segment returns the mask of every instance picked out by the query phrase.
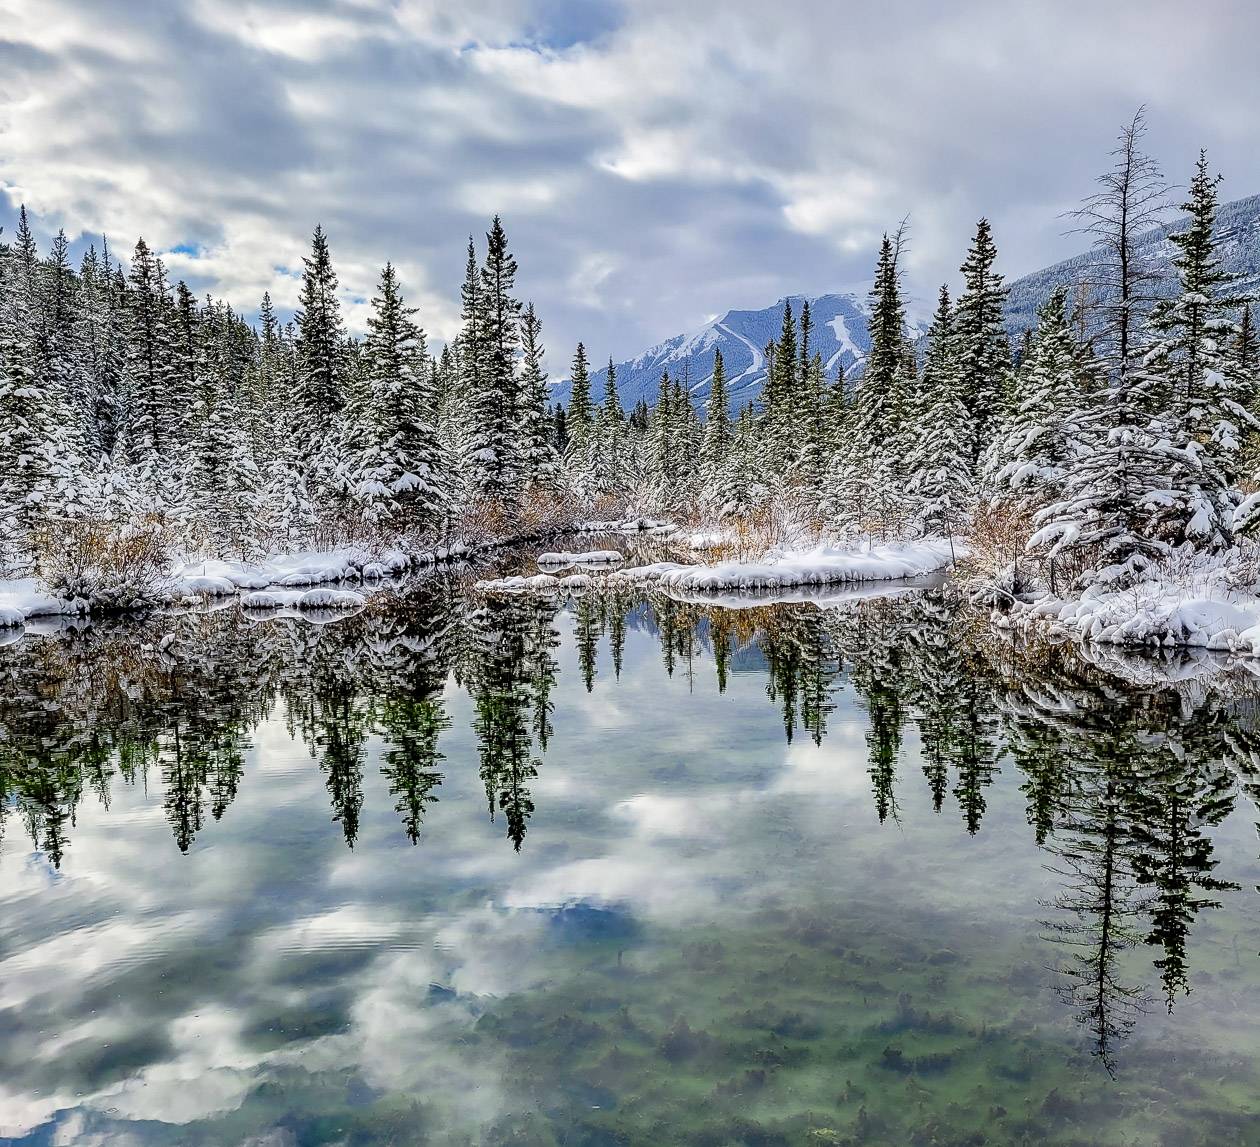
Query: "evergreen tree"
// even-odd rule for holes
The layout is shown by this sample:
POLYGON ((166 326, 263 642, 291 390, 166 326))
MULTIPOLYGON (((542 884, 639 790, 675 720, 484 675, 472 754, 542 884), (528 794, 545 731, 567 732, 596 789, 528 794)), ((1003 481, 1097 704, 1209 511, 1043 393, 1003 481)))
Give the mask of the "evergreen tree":
POLYGON ((1079 402, 1079 354, 1066 310, 1067 288, 1058 287, 1039 311, 1037 328, 1031 340, 1027 360, 1020 369, 1012 412, 986 460, 986 481, 998 497, 1013 496, 1036 509, 1059 496, 1069 468, 1080 450, 1079 436, 1072 421, 1079 402))
POLYGON ((721 513, 726 507, 731 475, 733 437, 729 414, 724 361, 720 348, 715 348, 702 459, 703 478, 706 501, 721 513))
POLYGON ((1177 252, 1173 261, 1179 277, 1180 295, 1157 304, 1151 314, 1151 345, 1142 368, 1163 410, 1160 417, 1165 435, 1177 451, 1165 480, 1168 493, 1150 506, 1156 534, 1174 544, 1190 540, 1203 547, 1221 547, 1232 541, 1234 513, 1238 500, 1238 459, 1243 428, 1254 421, 1243 405, 1251 389, 1238 377, 1222 343, 1234 326, 1227 314, 1243 302, 1229 290, 1236 279, 1220 267, 1215 229, 1219 176, 1210 175, 1205 152, 1200 153, 1183 210, 1189 215, 1187 228, 1169 237, 1177 252))
POLYGON ((971 445, 968 434, 968 411, 962 397, 953 328, 954 316, 947 287, 941 286, 937 307, 928 334, 928 350, 919 387, 919 404, 908 455, 908 485, 918 517, 926 530, 952 536, 962 526, 964 516, 974 500, 974 487, 971 477, 971 445))
POLYGON ((310 256, 303 259, 304 269, 298 309, 295 316, 298 328, 299 391, 296 397, 306 417, 308 433, 315 439, 322 437, 321 431, 345 408, 345 371, 342 322, 337 294, 338 280, 332 264, 326 236, 321 226, 317 226, 313 234, 310 256))
MULTIPOLYGON (((559 439, 567 436, 567 429, 557 433, 557 425, 549 418, 547 405, 548 387, 547 376, 543 366, 544 349, 541 342, 541 323, 536 314, 533 303, 528 302, 521 320, 522 372, 520 391, 521 408, 518 417, 520 429, 520 458, 525 485, 535 488, 553 488, 558 480, 560 454, 564 444, 559 439)), ((564 420, 563 408, 557 406, 553 419, 564 420)))
POLYGON ((413 319, 417 309, 405 305, 392 263, 387 263, 381 273, 363 352, 368 391, 363 420, 364 447, 359 466, 360 478, 357 492, 368 525, 407 537, 434 528, 440 521, 447 497, 447 477, 435 434, 435 407, 424 332, 413 319))
POLYGON ((518 265, 508 249, 507 238, 498 215, 494 217, 487 239, 486 261, 480 273, 480 292, 473 305, 480 313, 480 338, 484 355, 475 389, 464 391, 475 403, 470 456, 474 492, 507 508, 515 508, 521 487, 520 430, 521 401, 516 366, 521 305, 512 294, 518 265))
POLYGON ((1003 318, 1005 294, 1001 275, 993 270, 997 254, 988 220, 982 217, 962 268, 964 290, 955 307, 952 320, 953 356, 961 400, 971 415, 971 455, 973 464, 977 463, 984 448, 991 439, 1003 413, 1010 368, 1010 353, 1003 318))

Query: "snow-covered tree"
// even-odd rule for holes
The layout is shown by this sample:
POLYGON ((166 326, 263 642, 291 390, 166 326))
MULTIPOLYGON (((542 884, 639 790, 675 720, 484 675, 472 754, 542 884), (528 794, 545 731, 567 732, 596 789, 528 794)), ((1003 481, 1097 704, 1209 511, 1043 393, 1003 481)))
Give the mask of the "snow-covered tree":
POLYGON ((971 453, 974 464, 992 437, 1004 411, 1010 370, 1010 351, 1004 324, 1003 311, 1006 291, 1000 274, 993 270, 997 255, 989 221, 982 217, 962 268, 964 288, 955 305, 952 321, 953 357, 960 397, 971 414, 972 430, 971 453))
POLYGON ((447 477, 435 433, 435 412, 424 330, 413 319, 416 309, 405 305, 393 265, 387 262, 381 273, 363 349, 367 396, 363 411, 362 450, 358 460, 359 479, 356 491, 366 523, 393 536, 412 536, 439 524, 447 499, 447 477))
POLYGON ((1244 404, 1250 396, 1250 381, 1241 377, 1226 350, 1226 341, 1236 328, 1228 315, 1242 303, 1230 289, 1236 278, 1221 268, 1215 225, 1219 177, 1210 174, 1205 152, 1200 153, 1183 208, 1188 216, 1188 227, 1169 237, 1177 252, 1173 262, 1178 274, 1180 290, 1176 297, 1156 303, 1150 318, 1152 341, 1141 368, 1164 407, 1160 420, 1162 432, 1178 451, 1165 481, 1169 492, 1153 509, 1158 536, 1175 543, 1189 540, 1202 547, 1220 547, 1232 541, 1242 431, 1253 420, 1244 404))
POLYGON ((919 394, 908 442, 908 487, 918 519, 927 531, 948 534, 957 532, 974 500, 968 410, 963 400, 958 365, 954 355, 957 345, 952 327, 954 318, 948 288, 942 285, 928 336, 928 351, 918 389, 919 394))
POLYGON ((519 447, 522 476, 527 489, 554 489, 559 477, 559 459, 547 406, 548 390, 547 375, 543 366, 544 349, 541 340, 541 322, 536 314, 533 302, 528 302, 523 312, 521 324, 522 370, 520 383, 518 420, 520 438, 519 447))
POLYGON ((1083 448, 1073 420, 1080 400, 1079 353, 1067 313, 1067 288, 1056 288, 1038 313, 1038 324, 1017 377, 1011 412, 986 457, 985 484, 996 498, 1013 497, 1032 508, 1039 508, 1060 495, 1067 472, 1083 448))

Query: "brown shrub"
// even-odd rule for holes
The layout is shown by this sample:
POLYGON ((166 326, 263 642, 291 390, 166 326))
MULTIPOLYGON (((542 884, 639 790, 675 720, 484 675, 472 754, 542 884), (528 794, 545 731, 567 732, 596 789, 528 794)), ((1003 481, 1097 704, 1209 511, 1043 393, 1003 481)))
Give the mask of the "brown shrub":
POLYGON ((132 522, 124 523, 92 518, 55 520, 43 526, 35 536, 35 572, 52 593, 67 599, 83 601, 90 610, 106 612, 147 609, 163 601, 169 590, 174 530, 162 515, 147 514, 132 522))

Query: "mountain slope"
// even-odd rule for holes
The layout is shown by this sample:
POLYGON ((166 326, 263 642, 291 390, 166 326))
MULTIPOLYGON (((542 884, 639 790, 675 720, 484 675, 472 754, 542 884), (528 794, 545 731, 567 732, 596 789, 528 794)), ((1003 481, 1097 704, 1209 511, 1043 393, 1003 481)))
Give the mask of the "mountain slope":
MULTIPOLYGON (((1238 286, 1240 293, 1253 293, 1260 285, 1260 194, 1223 205, 1218 212, 1217 232, 1221 241, 1220 257, 1224 270, 1241 276, 1238 286)), ((1055 286, 1089 282, 1097 255, 1088 251, 1072 258, 1035 272, 1010 283, 1006 309, 1008 329, 1015 333, 1035 325, 1037 308, 1055 286)), ((1172 261, 1177 250, 1167 237, 1183 229, 1186 221, 1180 217, 1142 235, 1137 242, 1137 255, 1162 274, 1156 289, 1159 294, 1171 294, 1177 287, 1172 261)))
MULTIPOLYGON (((693 333, 675 336, 616 366, 618 394, 627 410, 641 398, 654 403, 662 372, 667 369, 672 377, 684 379, 695 403, 700 404, 707 398, 711 381, 714 348, 721 348, 734 410, 758 396, 765 377, 764 347, 780 335, 784 298, 761 310, 731 310, 693 333)), ((847 371, 864 358, 870 346, 866 327, 866 301, 853 294, 830 294, 809 299, 814 327, 810 345, 821 353, 829 376, 833 376, 841 363, 847 371)), ((592 394, 597 403, 603 397, 607 373, 606 366, 592 374, 592 394)), ((552 388, 552 400, 568 403, 569 383, 563 380, 552 388)), ((789 296, 795 314, 799 315, 804 296, 789 296)))
MULTIPOLYGON (((714 347, 720 347, 725 361, 733 411, 758 397, 765 378, 764 346, 779 336, 784 299, 760 310, 731 310, 694 333, 673 337, 616 366, 618 391, 627 410, 641 398, 654 403, 662 371, 685 378, 694 403, 701 405, 709 394, 714 347)), ((865 295, 835 293, 809 299, 814 324, 813 347, 822 352, 830 378, 842 362, 847 373, 865 358, 870 346, 866 327, 867 305, 865 295)), ((1260 198, 1260 194, 1223 205, 1217 215, 1224 269, 1241 276, 1239 287, 1243 293, 1260 290, 1260 198)), ((1010 282, 1006 312, 1008 329, 1013 336, 1035 324, 1036 309, 1055 286, 1088 282, 1095 256, 1088 252, 1010 282)), ((1170 293, 1176 287, 1171 260, 1176 251, 1167 237, 1185 225, 1181 218, 1147 232, 1138 242, 1138 252, 1163 273, 1162 289, 1170 293)), ((592 392, 596 402, 603 399, 607 367, 592 374, 592 392)), ((553 385, 552 400, 567 403, 570 390, 568 380, 553 385)), ((911 336, 922 335, 927 321, 911 321, 911 336)), ((789 296, 794 312, 799 315, 803 296, 789 296)))

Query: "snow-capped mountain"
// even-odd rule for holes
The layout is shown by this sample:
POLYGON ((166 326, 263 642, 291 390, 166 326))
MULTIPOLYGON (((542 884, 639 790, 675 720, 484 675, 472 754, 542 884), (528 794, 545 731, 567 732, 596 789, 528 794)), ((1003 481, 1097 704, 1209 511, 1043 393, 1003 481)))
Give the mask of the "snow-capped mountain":
MULTIPOLYGON (((731 310, 694 332, 673 337, 647 350, 635 358, 615 365, 618 391, 627 410, 641 398, 654 403, 663 370, 685 381, 696 404, 702 403, 710 391, 714 348, 722 349, 733 410, 759 395, 766 373, 764 347, 780 335, 784 302, 789 301, 798 316, 805 296, 793 295, 761 310, 731 310)), ((829 377, 842 362, 847 371, 864 358, 869 348, 865 298, 854 294, 828 294, 809 299, 813 324, 811 346, 822 354, 829 377)), ((607 373, 606 366, 592 373, 592 396, 598 403, 603 397, 607 373)), ((553 387, 552 398, 567 404, 570 390, 567 379, 553 387)))
MULTIPOLYGON (((618 390, 627 410, 642 397, 653 404, 663 369, 672 376, 685 378, 696 405, 703 403, 709 392, 714 347, 721 348, 726 367, 733 411, 758 396, 765 378, 764 346, 780 335, 784 298, 761 310, 731 310, 693 333, 675 336, 616 366, 618 390)), ((842 361, 847 374, 869 351, 866 295, 836 292, 809 299, 814 325, 812 345, 822 353, 830 377, 842 361)), ((1240 293, 1260 292, 1260 198, 1260 194, 1223 205, 1218 213, 1218 230, 1223 240, 1222 261, 1225 270, 1240 275, 1240 293)), ((1007 306, 1007 324, 1012 336, 1035 324, 1036 309, 1055 286, 1088 280, 1094 256, 1087 252, 1010 282, 1007 306)), ((1172 264, 1175 249, 1167 237, 1185 225, 1181 218, 1150 231, 1138 241, 1138 250, 1161 273, 1168 292, 1176 288, 1172 264)), ((592 373, 592 393, 596 402, 603 398, 607 367, 592 373)), ((910 318, 911 337, 921 336, 927 329, 926 312, 910 318)), ((553 386, 552 399, 567 404, 571 392, 567 379, 553 386)), ((798 316, 804 296, 788 296, 798 316)))

